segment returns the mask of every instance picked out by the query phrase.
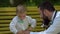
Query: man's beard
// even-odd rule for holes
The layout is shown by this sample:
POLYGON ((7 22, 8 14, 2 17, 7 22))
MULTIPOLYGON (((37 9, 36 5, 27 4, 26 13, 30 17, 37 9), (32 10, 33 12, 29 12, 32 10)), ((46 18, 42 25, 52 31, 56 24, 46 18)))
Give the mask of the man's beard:
POLYGON ((44 25, 49 25, 50 19, 49 21, 48 17, 44 17, 46 18, 43 18, 43 21, 44 25))
POLYGON ((44 15, 43 20, 44 27, 47 27, 47 29, 50 25, 49 26, 50 22, 50 18, 49 20, 47 16, 45 16, 44 15))

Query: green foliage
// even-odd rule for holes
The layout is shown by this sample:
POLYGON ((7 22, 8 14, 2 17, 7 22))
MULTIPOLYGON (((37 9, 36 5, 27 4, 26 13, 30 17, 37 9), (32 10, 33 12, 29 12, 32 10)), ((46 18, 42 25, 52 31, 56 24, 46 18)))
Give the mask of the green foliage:
MULTIPOLYGON (((15 6, 15 7, 19 4, 26 4, 28 6, 37 6, 40 2, 45 1, 47 0, 13 0, 13 4, 14 5, 10 4, 10 0, 0 0, 0 7, 6 7, 15 6)), ((55 5, 60 5, 60 0, 48 0, 51 2, 55 5)))
POLYGON ((0 7, 10 6, 9 0, 0 0, 0 7))

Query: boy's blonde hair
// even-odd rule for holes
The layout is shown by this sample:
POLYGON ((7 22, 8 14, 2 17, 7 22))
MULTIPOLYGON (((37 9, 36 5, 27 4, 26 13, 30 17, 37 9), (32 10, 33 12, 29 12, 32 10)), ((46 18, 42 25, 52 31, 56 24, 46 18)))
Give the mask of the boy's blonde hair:
POLYGON ((16 8, 16 13, 25 13, 26 11, 26 6, 24 5, 19 4, 16 8))

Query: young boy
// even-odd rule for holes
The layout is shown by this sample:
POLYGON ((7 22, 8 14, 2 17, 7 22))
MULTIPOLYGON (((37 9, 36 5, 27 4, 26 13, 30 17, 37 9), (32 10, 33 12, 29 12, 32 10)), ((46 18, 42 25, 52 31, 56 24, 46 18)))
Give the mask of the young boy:
POLYGON ((29 33, 36 25, 36 20, 31 18, 30 16, 26 16, 26 7, 23 5, 18 5, 16 9, 16 15, 18 15, 14 17, 10 24, 10 28, 11 32, 13 32, 15 34, 29 34, 29 33), (29 23, 31 26, 29 28, 29 23))

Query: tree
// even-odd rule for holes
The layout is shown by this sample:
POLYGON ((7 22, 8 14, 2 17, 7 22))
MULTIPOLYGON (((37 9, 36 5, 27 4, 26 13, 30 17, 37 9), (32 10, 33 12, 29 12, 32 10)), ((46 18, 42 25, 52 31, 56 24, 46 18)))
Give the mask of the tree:
POLYGON ((0 7, 5 7, 10 6, 9 0, 0 0, 0 7))
POLYGON ((25 4, 26 0, 10 0, 10 2, 13 6, 17 6, 19 4, 25 4))

